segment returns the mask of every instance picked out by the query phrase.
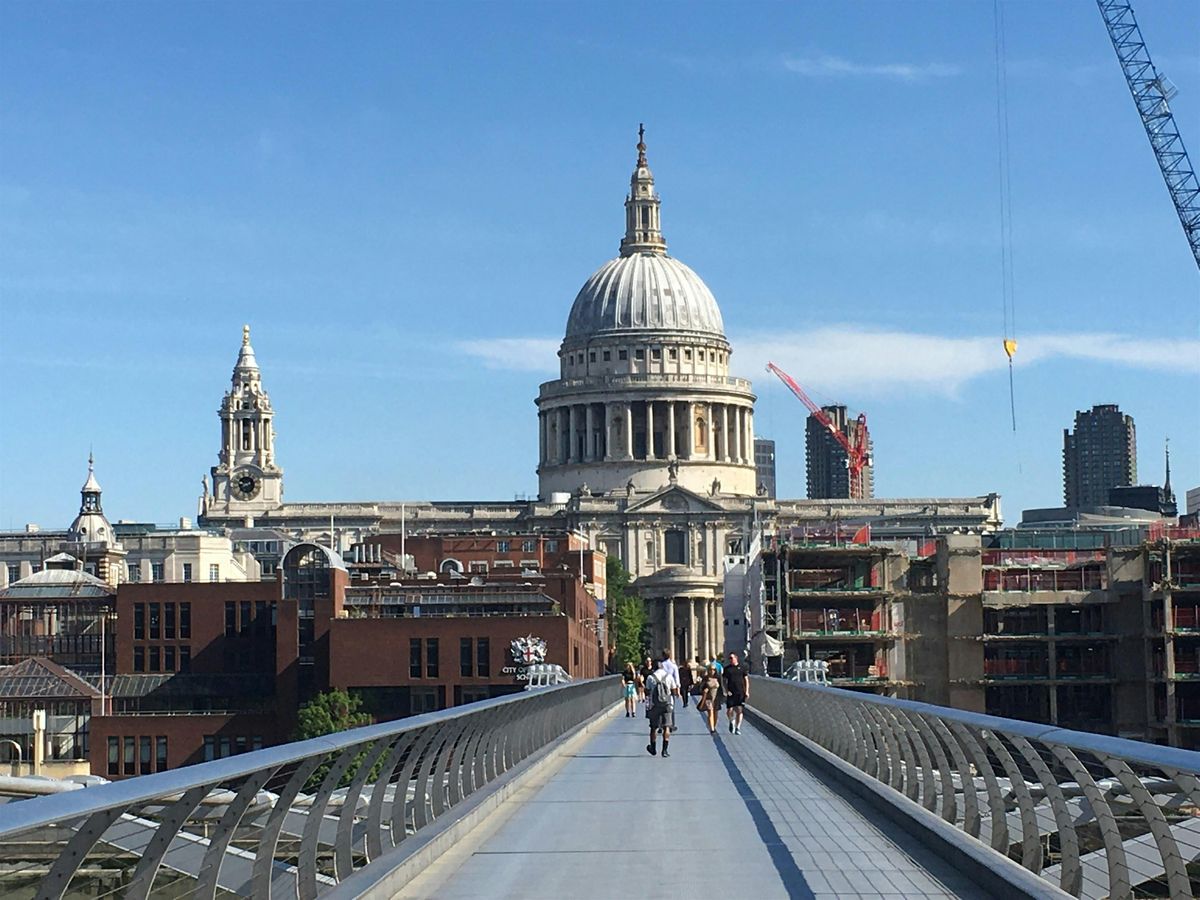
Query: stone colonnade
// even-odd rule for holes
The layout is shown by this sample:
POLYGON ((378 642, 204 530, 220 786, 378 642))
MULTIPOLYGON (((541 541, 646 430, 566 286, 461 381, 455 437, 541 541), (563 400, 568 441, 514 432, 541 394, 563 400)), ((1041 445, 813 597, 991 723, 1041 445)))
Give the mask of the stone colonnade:
POLYGON ((647 601, 655 643, 650 649, 656 654, 669 644, 677 661, 699 657, 705 662, 724 650, 724 629, 723 606, 721 599, 676 597, 667 599, 657 598, 647 601))
POLYGON ((539 465, 562 465, 603 461, 668 459, 699 460, 750 465, 754 463, 752 407, 734 404, 677 400, 599 402, 556 406, 539 412, 539 465))

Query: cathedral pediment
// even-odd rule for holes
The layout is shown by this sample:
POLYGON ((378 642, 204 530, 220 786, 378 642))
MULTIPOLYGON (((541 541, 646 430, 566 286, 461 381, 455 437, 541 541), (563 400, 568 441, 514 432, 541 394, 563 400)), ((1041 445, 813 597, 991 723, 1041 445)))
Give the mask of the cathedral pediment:
POLYGON ((725 512, 725 508, 713 499, 704 497, 688 489, 678 485, 672 485, 628 506, 625 512, 642 514, 651 513, 677 514, 688 513, 725 512))

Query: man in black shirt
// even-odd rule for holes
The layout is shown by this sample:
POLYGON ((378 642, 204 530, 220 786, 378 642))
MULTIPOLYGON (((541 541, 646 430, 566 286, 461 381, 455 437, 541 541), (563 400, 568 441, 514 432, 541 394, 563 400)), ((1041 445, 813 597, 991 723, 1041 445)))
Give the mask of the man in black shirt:
POLYGON ((738 654, 729 653, 729 662, 725 665, 723 674, 725 697, 730 733, 739 734, 743 720, 744 706, 749 697, 749 680, 747 671, 740 661, 738 654))

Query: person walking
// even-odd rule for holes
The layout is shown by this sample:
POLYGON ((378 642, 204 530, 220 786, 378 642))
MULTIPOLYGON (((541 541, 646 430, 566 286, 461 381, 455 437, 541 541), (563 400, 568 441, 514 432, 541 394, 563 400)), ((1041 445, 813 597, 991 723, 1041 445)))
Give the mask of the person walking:
POLYGON ((645 702, 646 698, 646 681, 654 670, 654 666, 650 657, 646 657, 642 665, 638 671, 638 677, 637 698, 639 702, 645 702))
POLYGON ((647 715, 649 722, 649 742, 646 749, 653 756, 657 753, 657 734, 661 732, 663 738, 661 757, 669 757, 669 743, 671 731, 675 729, 674 716, 674 700, 679 691, 679 681, 665 665, 660 664, 649 676, 646 683, 647 715))
POLYGON ((627 663, 622 675, 625 709, 626 718, 635 716, 635 708, 638 685, 638 675, 632 663, 627 663))
POLYGON ((661 657, 661 666, 674 677, 677 686, 681 684, 681 680, 679 667, 674 661, 672 657, 672 651, 669 647, 663 649, 661 657))
POLYGON ((730 652, 729 663, 724 667, 723 676, 725 692, 725 704, 727 712, 729 732, 733 734, 740 734, 744 711, 744 706, 749 697, 749 679, 747 669, 740 664, 740 659, 736 653, 730 652))
POLYGON ((720 682, 715 667, 710 666, 705 673, 701 686, 701 693, 698 709, 705 715, 710 734, 715 734, 720 702, 720 682))
POLYGON ((680 693, 682 697, 683 705, 685 708, 689 705, 689 700, 695 680, 694 674, 690 664, 685 664, 679 668, 680 693))

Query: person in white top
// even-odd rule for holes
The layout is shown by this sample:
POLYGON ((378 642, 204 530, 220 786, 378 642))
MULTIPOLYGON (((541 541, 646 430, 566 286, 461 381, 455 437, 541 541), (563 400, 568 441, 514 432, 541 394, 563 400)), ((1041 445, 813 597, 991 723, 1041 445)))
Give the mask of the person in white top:
POLYGON ((668 669, 666 664, 670 659, 663 659, 647 680, 646 698, 647 702, 647 716, 649 720, 649 742, 646 749, 652 755, 657 754, 657 735, 660 731, 663 737, 662 757, 668 757, 670 733, 674 730, 674 702, 679 693, 679 682, 677 676, 668 669))
POLYGON ((661 667, 671 674, 675 680, 676 688, 676 697, 678 694, 678 688, 681 683, 679 666, 674 662, 672 655, 672 651, 669 647, 662 651, 661 667))

